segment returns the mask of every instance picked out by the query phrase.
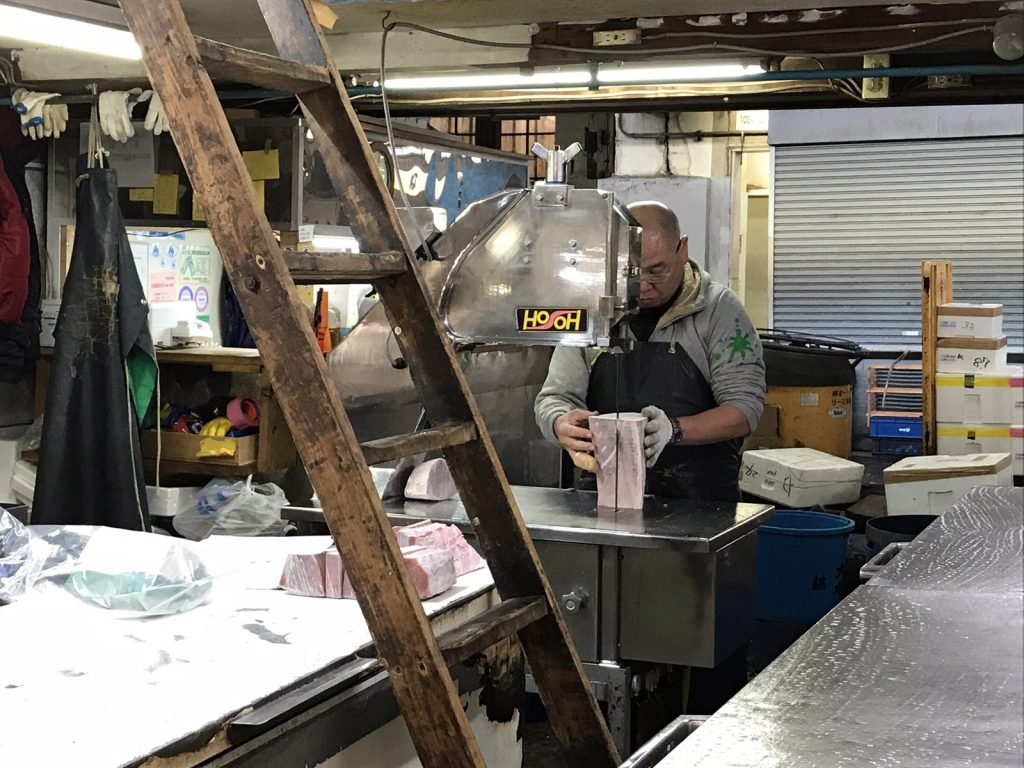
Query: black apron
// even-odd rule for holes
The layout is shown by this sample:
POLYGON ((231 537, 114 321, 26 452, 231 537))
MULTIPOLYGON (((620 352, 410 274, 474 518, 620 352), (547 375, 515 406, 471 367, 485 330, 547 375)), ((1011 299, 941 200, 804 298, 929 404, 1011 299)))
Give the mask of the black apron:
POLYGON ((156 359, 148 327, 148 308, 118 206, 118 190, 115 170, 92 168, 78 188, 74 245, 55 332, 55 347, 48 388, 32 517, 35 524, 72 525, 101 525, 138 530, 150 530, 142 463, 137 408, 144 412, 150 407, 156 359), (145 379, 145 387, 131 384, 145 379))
MULTIPOLYGON (((589 409, 600 413, 637 412, 650 405, 658 406, 672 419, 699 414, 717 406, 711 387, 692 359, 681 346, 673 342, 636 342, 632 351, 601 354, 594 363, 590 375, 587 403, 589 409)), ((658 497, 714 502, 737 502, 740 498, 738 483, 741 440, 736 439, 707 445, 687 446, 666 446, 654 467, 647 470, 647 492, 658 497)))

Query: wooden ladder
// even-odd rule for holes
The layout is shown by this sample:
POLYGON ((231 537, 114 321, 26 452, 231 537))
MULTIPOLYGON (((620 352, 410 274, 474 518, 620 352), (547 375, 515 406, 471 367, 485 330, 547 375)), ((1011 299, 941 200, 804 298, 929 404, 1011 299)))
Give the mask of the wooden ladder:
POLYGON ((448 668, 504 637, 516 635, 524 650, 554 731, 572 768, 610 768, 619 764, 617 753, 519 512, 474 399, 422 282, 413 254, 308 0, 257 0, 280 57, 217 43, 193 35, 178 0, 119 0, 139 47, 152 85, 164 105, 172 135, 257 344, 265 366, 348 573, 422 763, 429 768, 478 768, 483 760, 448 668), (443 450, 503 602, 462 631, 435 638, 416 593, 367 466, 439 448, 443 450), (354 234, 366 254, 318 254, 283 252, 259 203, 210 76, 296 92, 354 234), (295 289, 295 278, 307 283, 372 282, 377 287, 432 428, 359 445, 295 289))

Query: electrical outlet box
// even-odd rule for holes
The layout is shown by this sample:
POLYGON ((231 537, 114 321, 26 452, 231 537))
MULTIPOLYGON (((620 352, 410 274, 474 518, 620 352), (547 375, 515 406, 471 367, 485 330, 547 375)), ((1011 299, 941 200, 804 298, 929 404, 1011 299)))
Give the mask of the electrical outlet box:
POLYGON ((631 45, 636 45, 641 43, 641 29, 632 29, 608 30, 595 31, 593 34, 593 45, 597 47, 631 45))
MULTIPOLYGON (((862 98, 867 100, 889 99, 889 91, 890 79, 886 77, 870 77, 862 79, 862 98)), ((885 54, 864 55, 863 64, 864 69, 871 69, 888 68, 890 64, 890 56, 885 54)))
POLYGON ((971 79, 969 75, 933 75, 928 77, 927 87, 930 89, 946 89, 968 87, 971 85, 971 79))

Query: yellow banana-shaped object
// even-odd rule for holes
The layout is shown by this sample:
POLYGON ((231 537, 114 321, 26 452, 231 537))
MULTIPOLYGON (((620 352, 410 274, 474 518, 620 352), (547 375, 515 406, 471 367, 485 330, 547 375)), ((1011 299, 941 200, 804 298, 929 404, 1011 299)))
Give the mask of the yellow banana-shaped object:
POLYGON ((200 432, 201 436, 212 436, 219 437, 224 436, 233 428, 233 424, 229 419, 222 417, 218 417, 206 423, 200 432))

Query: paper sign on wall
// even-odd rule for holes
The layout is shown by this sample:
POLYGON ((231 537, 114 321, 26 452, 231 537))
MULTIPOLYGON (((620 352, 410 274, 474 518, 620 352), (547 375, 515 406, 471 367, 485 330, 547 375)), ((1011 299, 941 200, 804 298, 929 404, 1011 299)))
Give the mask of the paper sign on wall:
POLYGON ((248 170, 251 180, 280 179, 279 151, 275 148, 267 150, 246 151, 242 152, 244 162, 248 170))
POLYGON ((154 190, 151 186, 147 188, 131 188, 129 191, 129 200, 132 202, 152 202, 154 198, 154 190))
POLYGON ((154 183, 153 214, 159 214, 178 215, 178 175, 171 173, 160 173, 155 176, 154 183))

